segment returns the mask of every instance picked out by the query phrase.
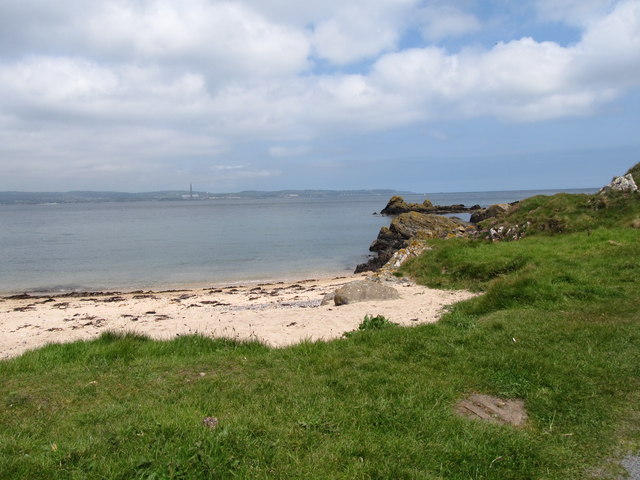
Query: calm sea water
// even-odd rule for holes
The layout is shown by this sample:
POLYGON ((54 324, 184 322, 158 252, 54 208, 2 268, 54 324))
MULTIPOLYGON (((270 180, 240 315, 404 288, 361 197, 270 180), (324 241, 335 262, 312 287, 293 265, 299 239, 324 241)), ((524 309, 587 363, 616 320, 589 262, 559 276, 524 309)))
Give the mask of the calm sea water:
MULTIPOLYGON (((268 280, 348 273, 368 256, 368 248, 381 226, 389 224, 390 218, 371 215, 385 206, 389 198, 375 195, 324 198, 224 199, 202 201, 32 205, 0 206, 0 292, 4 294, 20 292, 49 292, 83 290, 166 288, 184 285, 202 285, 228 282, 268 280)), ((558 191, 514 191, 498 192, 427 194, 434 204, 486 205, 510 202, 538 194, 552 194, 558 191)), ((406 201, 423 202, 425 195, 405 195, 406 201)))

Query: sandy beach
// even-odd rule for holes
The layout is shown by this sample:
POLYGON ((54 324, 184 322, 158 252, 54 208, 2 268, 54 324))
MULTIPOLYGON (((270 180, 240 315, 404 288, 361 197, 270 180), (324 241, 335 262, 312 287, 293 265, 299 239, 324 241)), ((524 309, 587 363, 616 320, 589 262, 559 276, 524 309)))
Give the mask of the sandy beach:
POLYGON ((59 343, 96 338, 105 331, 141 333, 155 339, 170 339, 182 335, 197 334, 238 339, 255 339, 274 347, 286 346, 305 340, 327 340, 339 337, 345 332, 356 329, 366 314, 383 315, 397 324, 408 326, 438 321, 444 307, 473 296, 470 292, 435 290, 402 281, 393 284, 402 298, 395 300, 356 303, 337 307, 332 303, 321 305, 324 296, 346 283, 367 277, 363 275, 284 282, 223 286, 162 291, 78 293, 55 296, 35 296, 21 295, 0 298, 0 359, 10 358, 50 343, 59 343))

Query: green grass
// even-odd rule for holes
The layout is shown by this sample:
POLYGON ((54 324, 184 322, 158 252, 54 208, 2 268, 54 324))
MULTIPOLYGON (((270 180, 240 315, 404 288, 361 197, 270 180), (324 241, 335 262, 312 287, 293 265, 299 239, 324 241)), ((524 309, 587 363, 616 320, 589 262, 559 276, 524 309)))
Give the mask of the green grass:
POLYGON ((628 228, 597 228, 567 235, 530 237, 517 242, 493 243, 465 240, 433 241, 433 249, 411 263, 402 271, 425 284, 445 288, 468 288, 485 294, 453 307, 440 323, 412 328, 362 328, 343 340, 303 344, 283 349, 269 349, 257 343, 241 343, 190 336, 163 343, 140 337, 108 334, 95 341, 45 347, 0 364, 0 479, 197 479, 201 478, 286 479, 566 479, 603 478, 608 458, 640 448, 640 294, 637 280, 640 269, 640 230, 628 228), (473 391, 524 400, 531 420, 521 429, 461 419, 453 413, 455 403, 473 391), (210 415, 220 420, 216 429, 207 428, 201 421, 210 415))
POLYGON ((561 193, 551 196, 536 196, 525 199, 520 202, 506 214, 480 222, 481 227, 488 228, 502 225, 506 228, 513 227, 530 235, 566 233, 589 231, 596 228, 608 228, 625 227, 640 223, 640 193, 611 193, 607 195, 582 195, 561 193))
POLYGON ((632 174, 633 178, 637 185, 640 185, 640 163, 637 163, 627 171, 627 174, 632 174))

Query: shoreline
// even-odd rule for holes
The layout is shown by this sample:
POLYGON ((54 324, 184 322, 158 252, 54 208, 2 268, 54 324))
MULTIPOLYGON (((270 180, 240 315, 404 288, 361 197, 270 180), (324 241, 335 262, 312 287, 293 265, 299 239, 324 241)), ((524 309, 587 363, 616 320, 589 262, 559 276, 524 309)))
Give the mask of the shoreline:
POLYGON ((306 340, 329 340, 341 337, 343 333, 356 329, 366 315, 383 315, 394 323, 407 326, 438 321, 445 306, 476 296, 469 292, 430 289, 407 281, 395 280, 393 284, 400 294, 400 300, 362 302, 336 307, 333 303, 321 305, 324 296, 344 284, 366 278, 366 273, 335 276, 310 275, 302 280, 249 281, 172 289, 141 289, 129 291, 73 292, 46 294, 20 294, 0 297, 0 360, 11 358, 49 343, 63 343, 96 338, 105 331, 128 332, 145 335, 153 339, 166 340, 190 334, 246 340, 258 340, 272 347, 282 347, 306 340))
POLYGON ((60 297, 84 294, 88 295, 140 293, 149 292, 158 293, 185 290, 203 290, 231 286, 236 286, 298 282, 313 280, 329 280, 335 278, 346 278, 354 275, 352 267, 338 270, 331 269, 323 270, 311 270, 292 273, 277 273, 261 277, 250 276, 224 279, 216 279, 212 281, 174 282, 147 284, 117 284, 92 287, 79 285, 75 286, 30 287, 10 289, 0 289, 0 300, 21 295, 28 295, 34 298, 39 297, 56 296, 60 297))
POLYGON ((54 288, 48 289, 39 287, 10 290, 0 290, 0 300, 27 295, 32 298, 40 298, 56 296, 61 298, 65 297, 118 294, 157 293, 168 293, 181 291, 204 290, 219 288, 278 284, 292 282, 322 281, 345 278, 349 278, 354 275, 352 268, 341 271, 324 271, 316 275, 313 271, 297 275, 275 275, 270 277, 217 280, 210 282, 180 282, 155 285, 140 285, 108 286, 95 288, 79 286, 75 288, 54 288))

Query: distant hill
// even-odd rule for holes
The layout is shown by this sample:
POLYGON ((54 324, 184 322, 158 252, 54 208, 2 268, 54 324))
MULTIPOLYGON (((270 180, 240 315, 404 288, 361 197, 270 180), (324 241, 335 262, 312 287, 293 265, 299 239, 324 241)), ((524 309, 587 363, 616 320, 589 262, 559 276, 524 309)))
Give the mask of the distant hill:
POLYGON ((342 196, 371 195, 390 196, 400 194, 409 194, 413 192, 403 192, 392 190, 376 189, 378 190, 292 190, 270 191, 245 191, 234 193, 221 193, 178 191, 164 191, 135 193, 102 191, 41 192, 28 192, 10 191, 0 192, 0 204, 5 205, 63 203, 93 203, 116 202, 153 201, 198 201, 231 198, 267 198, 308 197, 317 198, 342 196))

